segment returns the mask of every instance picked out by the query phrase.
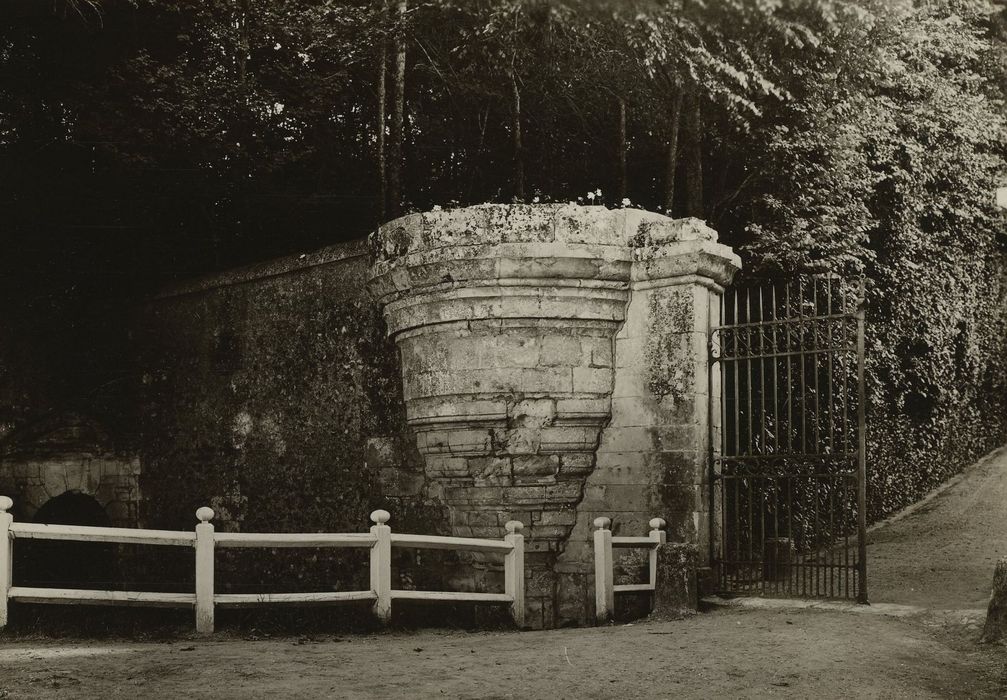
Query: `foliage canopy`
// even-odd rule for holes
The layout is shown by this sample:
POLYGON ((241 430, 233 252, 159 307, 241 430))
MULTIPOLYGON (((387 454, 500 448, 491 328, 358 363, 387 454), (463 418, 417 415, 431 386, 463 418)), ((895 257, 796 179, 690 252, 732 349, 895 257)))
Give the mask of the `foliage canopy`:
MULTIPOLYGON (((1004 171, 1005 14, 1002 4, 984 0, 466 0, 238 0, 65 0, 53 6, 31 0, 9 0, 0 29, 0 194, 7 251, 1 271, 7 294, 24 300, 24 316, 5 310, 4 323, 35 345, 51 344, 80 314, 82 300, 142 293, 165 280, 362 236, 397 211, 458 203, 577 199, 601 189, 603 201, 702 217, 743 252, 752 273, 829 269, 870 278, 870 355, 880 513, 892 509, 1004 436, 1004 294, 1003 221, 992 206, 992 189, 1004 171)), ((98 366, 41 392, 0 373, 6 425, 109 380, 98 366)), ((57 376, 61 355, 35 357, 0 339, 0 365, 40 363, 37 376, 57 376)), ((95 346, 85 328, 77 344, 95 346)))

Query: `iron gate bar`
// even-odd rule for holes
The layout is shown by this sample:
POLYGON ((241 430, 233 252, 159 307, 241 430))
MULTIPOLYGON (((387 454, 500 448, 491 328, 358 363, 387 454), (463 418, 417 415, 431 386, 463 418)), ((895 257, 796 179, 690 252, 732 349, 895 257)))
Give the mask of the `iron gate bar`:
POLYGON ((852 597, 866 603, 866 499, 863 283, 827 274, 764 282, 727 290, 721 304, 721 323, 711 331, 711 361, 719 371, 711 371, 711 387, 720 395, 720 434, 711 433, 711 560, 716 564, 721 588, 728 591, 825 597, 852 597), (856 425, 851 422, 850 403, 856 402, 856 425), (856 385, 852 383, 851 361, 857 362, 856 385), (851 553, 855 532, 857 550, 851 553))

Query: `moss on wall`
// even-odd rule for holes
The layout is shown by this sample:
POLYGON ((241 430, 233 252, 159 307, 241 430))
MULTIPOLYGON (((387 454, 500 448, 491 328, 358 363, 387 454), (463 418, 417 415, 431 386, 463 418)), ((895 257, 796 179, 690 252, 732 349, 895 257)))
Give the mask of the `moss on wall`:
MULTIPOLYGON (((400 471, 418 476, 411 482, 422 484, 420 464, 406 430, 397 355, 393 344, 387 340, 379 309, 364 289, 368 261, 357 244, 329 248, 321 259, 293 262, 284 260, 167 292, 147 306, 140 325, 139 344, 144 369, 141 444, 142 521, 146 527, 193 528, 196 507, 212 505, 218 530, 365 532, 370 511, 378 506, 391 510, 395 528, 412 532, 435 532, 442 520, 441 510, 422 501, 422 487, 390 499, 383 496, 381 473, 400 471), (374 465, 373 439, 381 435, 398 447, 374 465)), ((255 552, 244 550, 233 554, 220 576, 231 588, 285 590, 302 585, 349 586, 366 577, 366 565, 345 566, 351 553, 255 552)))

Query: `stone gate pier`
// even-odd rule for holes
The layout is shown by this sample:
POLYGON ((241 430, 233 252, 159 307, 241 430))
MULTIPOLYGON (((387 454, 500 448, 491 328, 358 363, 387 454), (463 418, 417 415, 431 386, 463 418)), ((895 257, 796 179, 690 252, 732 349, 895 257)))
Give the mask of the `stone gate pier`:
POLYGON ((667 520, 669 541, 696 543, 706 558, 711 534, 708 478, 711 432, 718 429, 717 379, 708 370, 708 332, 719 319, 719 294, 740 267, 740 259, 700 220, 671 218, 639 210, 567 205, 482 205, 406 216, 388 223, 372 236, 371 291, 382 304, 388 330, 399 348, 407 417, 432 484, 432 496, 449 506, 454 535, 500 538, 506 520, 521 520, 526 528, 528 621, 537 628, 587 622, 593 615, 591 521, 600 514, 613 518, 615 531, 643 535, 650 517, 667 520))

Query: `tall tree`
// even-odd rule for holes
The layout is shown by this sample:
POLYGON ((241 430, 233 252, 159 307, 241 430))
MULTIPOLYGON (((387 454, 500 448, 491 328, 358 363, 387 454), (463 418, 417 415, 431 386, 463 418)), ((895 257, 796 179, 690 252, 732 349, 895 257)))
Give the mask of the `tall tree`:
POLYGON ((389 212, 392 217, 397 216, 401 210, 403 194, 402 176, 404 164, 404 140, 406 97, 408 0, 397 0, 395 39, 395 65, 393 85, 393 106, 389 144, 389 166, 388 170, 389 194, 389 212))

